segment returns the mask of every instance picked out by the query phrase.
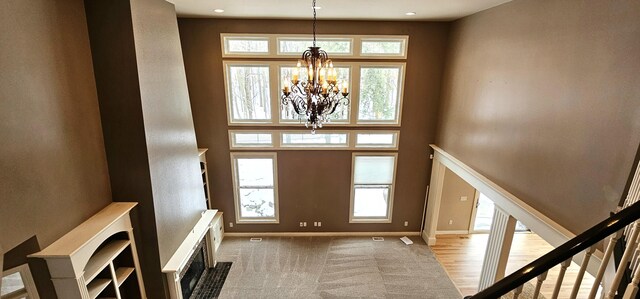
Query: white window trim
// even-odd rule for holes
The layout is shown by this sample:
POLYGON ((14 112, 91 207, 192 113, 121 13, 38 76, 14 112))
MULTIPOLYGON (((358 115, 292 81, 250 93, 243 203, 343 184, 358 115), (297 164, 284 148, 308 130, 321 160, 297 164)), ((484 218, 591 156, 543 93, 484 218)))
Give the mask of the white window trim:
MULTIPOLYGON (((274 61, 266 61, 244 60, 240 61, 232 60, 223 61, 225 93, 225 98, 227 109, 227 122, 228 126, 289 126, 300 123, 300 121, 294 120, 285 120, 281 119, 281 92, 280 67, 293 67, 292 62, 274 61), (229 68, 232 66, 244 66, 269 67, 270 108, 271 118, 264 120, 232 120, 233 113, 230 92, 229 68)), ((402 62, 375 62, 337 62, 333 65, 340 67, 350 67, 350 77, 349 81, 350 87, 349 100, 350 98, 348 121, 332 121, 323 125, 324 127, 339 126, 362 127, 401 127, 402 117, 406 63, 402 62), (358 120, 360 92, 360 70, 364 67, 381 67, 400 68, 400 73, 398 85, 399 87, 397 111, 395 120, 358 120)))
POLYGON ((370 130, 362 131, 353 131, 353 143, 355 149, 368 149, 391 150, 398 150, 399 147, 400 131, 383 131, 377 130, 379 131, 370 130), (389 146, 382 144, 357 144, 357 134, 393 134, 393 143, 389 146))
POLYGON ((367 153, 360 152, 352 154, 351 179, 350 202, 349 219, 349 223, 392 223, 393 208, 396 179, 397 166, 398 162, 398 153, 367 153), (392 184, 391 183, 389 194, 389 200, 387 212, 387 217, 384 218, 380 217, 354 217, 353 212, 354 212, 355 186, 354 182, 355 166, 356 156, 382 156, 386 157, 393 156, 394 158, 394 164, 392 184))
POLYGON ((229 149, 242 151, 265 150, 355 150, 395 151, 399 149, 400 130, 321 130, 317 132, 329 134, 336 133, 344 133, 348 134, 347 140, 349 146, 328 144, 326 145, 283 145, 281 141, 282 133, 311 133, 306 129, 298 130, 228 130, 229 142, 229 149), (360 145, 356 144, 357 134, 376 134, 374 133, 385 134, 394 134, 394 142, 391 146, 377 145, 368 145, 366 144, 360 145), (272 138, 272 144, 235 144, 233 135, 238 133, 259 134, 271 134, 272 138))
POLYGON ((356 126, 401 126, 404 91, 405 74, 406 63, 385 62, 373 62, 371 63, 359 63, 357 67, 358 83, 351 84, 357 88, 357 99, 355 95, 352 102, 358 106, 351 107, 352 117, 355 121, 356 126), (396 106, 396 119, 392 120, 362 120, 358 119, 360 94, 360 74, 362 68, 370 68, 368 67, 391 68, 399 68, 400 72, 398 80, 398 85, 399 89, 398 94, 398 103, 396 106))
POLYGON ((376 36, 372 37, 362 37, 359 42, 360 50, 359 54, 361 57, 374 58, 381 58, 388 59, 392 58, 401 59, 407 59, 408 45, 409 36, 376 36), (362 42, 401 42, 401 53, 396 54, 390 53, 362 53, 362 42))
POLYGON ((250 61, 223 61, 224 70, 225 94, 227 109, 227 119, 228 125, 273 125, 275 115, 279 115, 277 109, 281 106, 274 107, 274 95, 281 90, 274 85, 278 83, 272 80, 274 77, 274 67, 273 69, 274 62, 250 61), (270 106, 270 119, 259 120, 243 119, 233 120, 233 106, 232 106, 230 90, 229 69, 233 66, 244 66, 248 67, 252 66, 257 67, 268 67, 269 71, 269 76, 270 100, 269 98, 270 106))
POLYGON ((273 152, 230 152, 231 158, 233 182, 234 199, 236 222, 238 224, 279 224, 279 215, 278 184, 277 153, 273 152), (236 158, 267 158, 272 159, 273 163, 274 208, 275 214, 274 218, 263 219, 257 218, 241 217, 240 212, 240 201, 238 176, 236 158))
MULTIPOLYGON (((309 34, 255 34, 233 33, 221 33, 220 36, 222 58, 271 58, 300 57, 302 53, 279 53, 279 40, 296 39, 311 39, 314 37, 309 34), (259 53, 254 52, 248 53, 231 53, 226 50, 225 46, 227 40, 232 38, 245 39, 257 39, 262 40, 267 39, 269 44, 269 53, 259 53)), ((343 40, 348 39, 352 40, 351 49, 351 54, 329 53, 330 57, 334 57, 342 59, 407 59, 407 55, 409 42, 409 35, 342 35, 318 34, 316 39, 336 39, 343 40), (399 41, 403 41, 403 53, 399 54, 377 54, 361 53, 361 49, 362 41, 399 41)))
MULTIPOLYGON (((319 41, 331 40, 346 41, 350 41, 350 49, 349 53, 329 53, 330 57, 349 58, 355 58, 356 56, 354 49, 356 42, 355 37, 351 36, 337 35, 316 35, 316 40, 319 41)), ((291 41, 294 40, 312 40, 314 36, 310 35, 277 35, 275 39, 276 49, 276 56, 297 57, 301 56, 302 52, 296 53, 292 53, 280 52, 280 41, 287 40, 291 41)))
POLYGON ((271 38, 264 36, 244 34, 243 35, 235 34, 233 35, 221 35, 221 45, 222 49, 223 57, 262 57, 266 56, 271 55, 272 51, 271 47, 272 43, 271 38), (268 48, 267 52, 232 52, 228 51, 228 42, 230 39, 245 40, 250 40, 267 41, 268 45, 268 48))
POLYGON ((12 298, 19 293, 26 296, 30 299, 40 299, 32 276, 28 264, 24 264, 2 272, 0 267, 1 276, 0 279, 7 276, 17 273, 21 273, 20 274, 24 288, 20 289, 8 294, 0 296, 0 299, 8 298, 12 298))

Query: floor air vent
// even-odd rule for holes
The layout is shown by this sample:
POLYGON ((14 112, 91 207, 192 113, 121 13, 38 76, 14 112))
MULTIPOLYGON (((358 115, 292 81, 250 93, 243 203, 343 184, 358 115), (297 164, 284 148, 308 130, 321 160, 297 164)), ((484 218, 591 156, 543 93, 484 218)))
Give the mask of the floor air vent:
POLYGON ((373 241, 384 241, 384 238, 382 237, 372 237, 373 241))
POLYGON ((250 238, 250 242, 261 242, 262 240, 262 238, 250 238))

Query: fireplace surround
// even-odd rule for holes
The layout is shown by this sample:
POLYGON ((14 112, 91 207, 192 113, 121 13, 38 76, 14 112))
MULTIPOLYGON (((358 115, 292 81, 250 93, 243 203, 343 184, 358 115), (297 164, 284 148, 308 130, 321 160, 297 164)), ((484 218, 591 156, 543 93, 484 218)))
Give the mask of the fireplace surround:
POLYGON ((215 267, 216 262, 215 255, 213 220, 218 210, 206 210, 202 214, 200 219, 164 267, 162 271, 165 275, 169 291, 169 297, 172 299, 188 299, 196 288, 198 282, 207 269, 215 267))

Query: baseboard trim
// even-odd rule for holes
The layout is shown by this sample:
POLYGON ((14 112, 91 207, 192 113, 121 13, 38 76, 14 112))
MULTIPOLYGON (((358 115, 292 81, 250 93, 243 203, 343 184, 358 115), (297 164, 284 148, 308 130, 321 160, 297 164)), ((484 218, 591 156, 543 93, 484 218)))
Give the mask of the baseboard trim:
POLYGON ((343 236, 362 237, 385 236, 395 237, 410 236, 420 236, 420 232, 416 232, 410 231, 412 232, 225 232, 223 236, 228 237, 296 237, 332 237, 343 236))
POLYGON ((435 245, 437 240, 436 240, 435 236, 429 236, 426 230, 424 230, 423 232, 422 230, 421 236, 424 242, 428 244, 427 245, 431 246, 435 245))
POLYGON ((470 233, 468 230, 438 230, 434 233, 437 235, 459 235, 463 234, 466 235, 470 233))

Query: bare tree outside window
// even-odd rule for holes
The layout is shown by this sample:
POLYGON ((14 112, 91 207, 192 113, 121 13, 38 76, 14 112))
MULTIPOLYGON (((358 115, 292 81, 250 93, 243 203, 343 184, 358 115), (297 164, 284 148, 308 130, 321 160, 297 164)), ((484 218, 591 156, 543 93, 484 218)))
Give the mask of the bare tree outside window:
POLYGON ((234 120, 266 120, 271 119, 270 97, 269 78, 269 66, 229 66, 229 86, 232 108, 232 116, 234 120))

